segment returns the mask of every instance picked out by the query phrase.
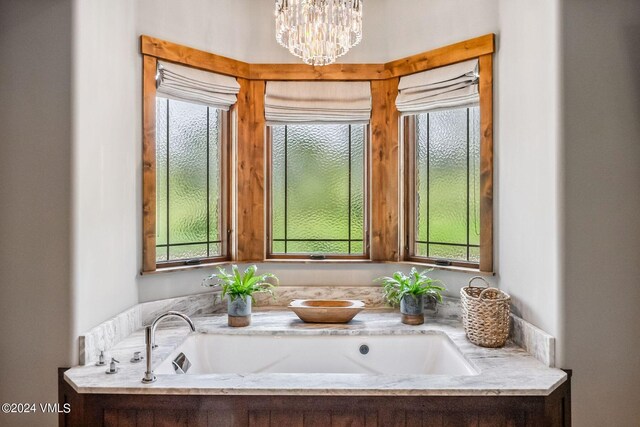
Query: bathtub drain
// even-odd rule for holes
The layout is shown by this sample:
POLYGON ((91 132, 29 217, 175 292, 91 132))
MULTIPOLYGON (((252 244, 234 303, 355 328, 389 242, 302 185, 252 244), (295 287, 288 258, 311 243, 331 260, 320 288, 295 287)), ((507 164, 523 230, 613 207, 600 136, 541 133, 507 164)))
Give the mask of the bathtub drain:
POLYGON ((362 344, 359 349, 360 353, 364 355, 368 354, 369 350, 369 346, 365 344, 362 344))

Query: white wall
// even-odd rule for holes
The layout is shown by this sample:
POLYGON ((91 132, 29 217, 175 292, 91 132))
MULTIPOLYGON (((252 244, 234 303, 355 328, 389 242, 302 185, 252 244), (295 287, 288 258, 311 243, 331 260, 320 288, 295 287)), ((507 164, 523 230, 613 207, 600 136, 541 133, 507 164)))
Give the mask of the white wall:
MULTIPOLYGON (((336 264, 320 265, 312 265, 300 263, 291 264, 271 263, 256 263, 259 272, 271 272, 278 276, 281 286, 362 286, 373 285, 373 280, 384 275, 389 275, 400 269, 408 272, 412 266, 407 264, 401 265, 390 263, 375 263, 357 266, 336 264)), ((207 291, 201 285, 204 278, 218 270, 211 268, 198 268, 187 272, 175 273, 156 273, 150 276, 146 276, 140 280, 139 297, 141 302, 207 291)), ((447 287, 446 295, 459 296, 459 291, 474 274, 439 270, 428 274, 432 277, 442 280, 447 287)), ((239 268, 245 268, 250 264, 240 264, 239 268)), ((486 277, 487 281, 494 282, 494 278, 486 277)))
MULTIPOLYGON (((172 0, 136 0, 138 11, 136 15, 138 35, 145 34, 221 55, 231 57, 242 60, 246 53, 251 36, 252 28, 252 22, 250 18, 253 10, 265 6, 263 1, 234 0, 186 0, 182 1, 172 0)), ((251 42, 258 44, 263 36, 251 42)))
MULTIPOLYGON (((273 18, 274 0, 138 0, 138 32, 247 62, 258 63, 298 63, 300 60, 276 43, 273 18)), ((364 6, 363 41, 338 61, 345 63, 380 63, 489 33, 497 30, 498 0, 368 0, 364 6)))
POLYGON ((572 399, 575 426, 637 426, 640 422, 640 335, 638 331, 640 320, 640 136, 640 2, 629 0, 614 0, 606 2, 591 0, 569 0, 564 2, 563 15, 564 139, 565 209, 563 224, 565 232, 564 265, 564 303, 560 310, 565 315, 562 365, 574 369, 572 399))
POLYGON ((73 15, 73 110, 72 114, 73 134, 73 235, 72 278, 74 293, 74 337, 138 302, 136 280, 139 271, 138 260, 141 256, 139 246, 141 153, 140 142, 141 93, 139 85, 141 69, 135 30, 135 3, 127 0, 75 0, 73 15))
MULTIPOLYGON (((365 29, 371 32, 368 37, 375 36, 374 43, 364 46, 364 52, 358 53, 366 57, 353 62, 386 62, 487 34, 499 32, 499 10, 500 2, 496 0, 386 0, 378 1, 374 0, 366 3, 377 19, 373 22, 367 22, 365 29)), ((359 46, 354 49, 354 55, 360 50, 359 46)))
MULTIPOLYGON (((57 403, 57 367, 70 365, 72 320, 69 258, 70 252, 71 118, 71 2, 67 0, 46 1, 17 0, 0 2, 0 124, 0 340, 0 402, 57 403)), ((7 426, 55 425, 58 415, 31 414, 0 414, 0 425, 7 426)))
POLYGON ((497 65, 495 74, 497 103, 494 109, 496 140, 496 160, 498 207, 497 268, 500 286, 512 296, 514 311, 525 319, 558 338, 561 345, 559 308, 560 284, 559 247, 559 154, 560 132, 559 109, 560 96, 559 91, 559 1, 501 0, 500 5, 500 32, 498 40, 497 65))

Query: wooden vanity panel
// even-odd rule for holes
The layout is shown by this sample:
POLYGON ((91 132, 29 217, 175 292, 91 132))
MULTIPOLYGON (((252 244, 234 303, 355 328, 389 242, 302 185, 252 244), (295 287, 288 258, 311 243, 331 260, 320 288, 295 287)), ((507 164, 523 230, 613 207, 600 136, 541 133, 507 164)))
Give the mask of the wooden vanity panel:
POLYGON ((326 412, 318 411, 308 411, 304 413, 303 420, 303 427, 323 427, 331 424, 331 414, 326 412))
POLYGON ((465 426, 491 427, 510 426, 541 427, 571 426, 570 378, 548 396, 300 396, 236 395, 131 395, 79 394, 63 379, 64 368, 59 370, 59 403, 71 403, 71 414, 61 414, 59 425, 64 427, 81 426, 156 426, 279 427, 296 426, 309 427, 328 427, 357 426, 366 427, 421 426, 426 427, 465 426))

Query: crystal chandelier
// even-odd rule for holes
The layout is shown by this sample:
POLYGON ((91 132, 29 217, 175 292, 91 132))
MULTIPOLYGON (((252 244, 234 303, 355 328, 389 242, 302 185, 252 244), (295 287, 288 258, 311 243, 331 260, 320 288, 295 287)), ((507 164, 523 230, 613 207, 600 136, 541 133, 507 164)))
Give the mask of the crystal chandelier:
POLYGON ((275 0, 276 41, 294 55, 301 58, 306 63, 312 65, 327 65, 335 62, 337 58, 345 54, 362 39, 362 16, 363 0, 275 0))

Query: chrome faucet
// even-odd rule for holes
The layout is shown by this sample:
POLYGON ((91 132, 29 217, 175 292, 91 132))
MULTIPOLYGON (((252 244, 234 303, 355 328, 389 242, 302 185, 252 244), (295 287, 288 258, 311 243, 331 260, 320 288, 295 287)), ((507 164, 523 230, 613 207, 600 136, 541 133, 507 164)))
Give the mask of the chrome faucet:
POLYGON ((165 318, 174 316, 183 319, 190 327, 192 332, 196 332, 195 326, 191 319, 184 314, 176 311, 169 311, 157 317, 150 325, 146 326, 145 331, 146 359, 146 370, 142 382, 145 383, 151 383, 156 381, 156 377, 152 369, 152 356, 155 340, 155 331, 158 324, 165 318))

